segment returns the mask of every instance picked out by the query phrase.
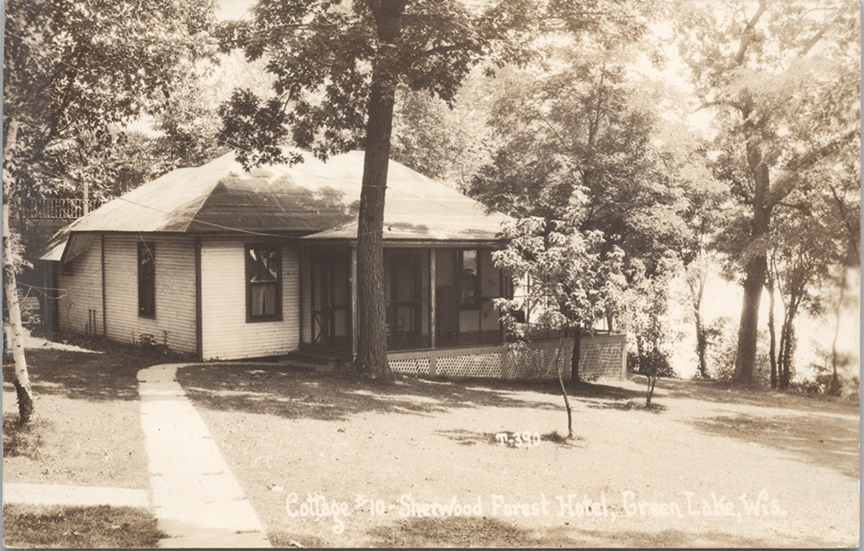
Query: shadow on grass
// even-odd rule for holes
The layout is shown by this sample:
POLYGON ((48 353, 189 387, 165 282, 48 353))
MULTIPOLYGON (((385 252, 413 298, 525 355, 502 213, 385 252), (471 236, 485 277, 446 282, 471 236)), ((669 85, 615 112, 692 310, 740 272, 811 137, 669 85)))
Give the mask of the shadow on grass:
MULTIPOLYGON (((786 408, 818 412, 833 411, 849 414, 859 406, 858 402, 822 395, 779 391, 764 385, 746 385, 727 380, 705 379, 680 379, 658 378, 655 392, 674 398, 684 398, 724 404, 741 404, 760 407, 786 408)), ((632 382, 645 386, 646 379, 643 375, 629 374, 628 376, 632 382)))
POLYGON ((479 444, 484 444, 500 446, 501 444, 496 438, 496 433, 471 431, 462 429, 457 429, 453 430, 437 430, 435 433, 445 437, 461 445, 468 446, 479 444))
POLYGON ((44 442, 43 433, 50 428, 50 422, 37 416, 25 425, 20 424, 18 413, 4 412, 3 417, 3 457, 14 457, 21 456, 36 460, 40 457, 40 450, 44 442))
MULTIPOLYGON (((90 351, 72 351, 47 348, 41 349, 27 349, 26 356, 34 395, 61 395, 68 398, 95 401, 138 400, 136 372, 143 368, 163 363, 171 363, 190 360, 188 356, 166 352, 157 347, 144 347, 101 339, 72 336, 66 339, 72 344, 90 351)), ((10 383, 14 380, 14 366, 7 364, 3 366, 3 380, 10 383)))
POLYGON ((764 417, 738 413, 730 416, 726 415, 692 420, 688 423, 703 433, 729 437, 773 448, 804 459, 816 465, 827 467, 847 476, 857 479, 860 473, 859 426, 857 422, 838 417, 828 418, 798 414, 764 417))
MULTIPOLYGON (((782 536, 768 537, 751 537, 729 532, 710 531, 688 532, 671 529, 656 531, 621 530, 620 526, 614 525, 607 530, 599 529, 586 529, 576 526, 542 527, 535 529, 527 529, 495 518, 459 517, 442 518, 419 518, 399 521, 392 525, 374 527, 368 533, 372 547, 403 548, 453 547, 542 548, 559 547, 567 548, 602 547, 647 547, 651 548, 686 547, 711 547, 758 548, 794 545, 803 542, 782 536)), ((837 542, 822 542, 829 545, 837 542)))
MULTIPOLYGON (((393 385, 341 376, 337 373, 320 373, 257 365, 253 367, 224 364, 200 364, 179 369, 177 378, 188 396, 199 406, 214 410, 272 414, 288 418, 308 418, 322 420, 343 420, 351 415, 366 412, 401 413, 419 415, 432 415, 455 408, 495 407, 558 410, 564 407, 555 400, 547 398, 560 394, 557 381, 528 382, 524 381, 477 380, 453 382, 400 377, 393 385)), ((573 400, 588 396, 600 399, 625 399, 633 396, 634 392, 616 387, 573 382, 567 390, 573 400)), ((488 438, 484 433, 478 437, 462 435, 467 441, 488 438)))
POLYGON ((105 505, 86 507, 16 505, 6 504, 3 508, 3 542, 5 546, 37 548, 53 547, 64 548, 154 548, 165 534, 158 530, 156 518, 146 509, 123 507, 110 507, 105 505))
POLYGON ((594 400, 586 400, 587 406, 593 409, 613 409, 623 411, 643 411, 656 414, 666 411, 666 406, 655 402, 648 406, 642 401, 636 401, 630 400, 622 402, 618 402, 594 400))
POLYGON ((461 429, 454 430, 437 430, 436 433, 449 439, 461 445, 470 446, 480 444, 492 445, 496 447, 527 448, 539 446, 540 442, 549 442, 567 448, 582 447, 577 444, 584 439, 578 436, 570 438, 555 431, 541 435, 536 433, 527 435, 513 431, 502 431, 497 433, 472 431, 461 429))

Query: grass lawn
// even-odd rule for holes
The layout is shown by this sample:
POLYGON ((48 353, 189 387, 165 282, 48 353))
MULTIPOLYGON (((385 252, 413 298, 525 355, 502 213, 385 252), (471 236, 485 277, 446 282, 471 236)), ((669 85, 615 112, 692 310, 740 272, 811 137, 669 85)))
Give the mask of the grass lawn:
POLYGON ((100 506, 93 507, 38 506, 30 505, 5 505, 3 512, 3 544, 8 547, 102 548, 154 548, 163 534, 156 528, 156 520, 149 511, 137 508, 100 506))
POLYGON ((566 433, 566 416, 556 383, 444 382, 405 378, 388 387, 332 376, 258 366, 202 365, 180 369, 178 379, 200 412, 276 547, 293 545, 339 547, 391 546, 742 547, 786 546, 807 547, 854 546, 859 543, 859 405, 761 390, 743 390, 719 382, 660 381, 655 396, 658 410, 644 411, 644 378, 604 385, 570 384, 576 440, 557 442, 555 433, 566 433), (526 433, 529 445, 516 446, 514 435, 526 433), (496 435, 503 433, 515 442, 501 443, 496 435))

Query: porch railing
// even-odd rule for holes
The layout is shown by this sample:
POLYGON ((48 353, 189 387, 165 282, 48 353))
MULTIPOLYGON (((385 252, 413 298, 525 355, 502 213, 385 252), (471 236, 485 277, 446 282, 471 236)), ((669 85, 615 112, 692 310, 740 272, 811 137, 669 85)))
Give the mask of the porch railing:
MULTIPOLYGON (((530 342, 526 350, 519 353, 510 352, 504 345, 481 346, 388 352, 389 365, 393 371, 413 375, 454 378, 545 379, 557 378, 556 360, 560 362, 565 378, 570 379, 573 338, 566 338, 563 353, 558 352, 559 339, 530 342)), ((626 378, 626 335, 583 335, 581 340, 579 373, 582 380, 592 380, 600 378, 626 378)))
MULTIPOLYGON (((39 199, 32 199, 24 201, 22 205, 22 211, 27 218, 38 220, 75 220, 84 216, 85 211, 84 207, 85 203, 84 199, 76 198, 43 198, 39 199)), ((88 211, 92 211, 100 207, 105 201, 101 199, 90 199, 88 202, 88 211)))

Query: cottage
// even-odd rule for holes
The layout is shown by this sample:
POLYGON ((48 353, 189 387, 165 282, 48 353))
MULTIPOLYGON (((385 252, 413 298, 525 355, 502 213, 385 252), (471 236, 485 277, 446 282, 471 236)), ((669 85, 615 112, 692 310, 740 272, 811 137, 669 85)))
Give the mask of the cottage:
MULTIPOLYGON (((96 209, 57 234, 41 259, 55 265, 53 287, 60 290, 51 315, 56 329, 104 336, 110 339, 137 342, 146 339, 208 359, 235 359, 317 352, 348 361, 356 351, 356 233, 364 153, 350 152, 322 162, 307 154, 303 163, 292 166, 271 165, 245 172, 230 153, 200 167, 175 170, 96 209)), ((491 256, 505 215, 486 212, 477 202, 396 162, 390 161, 384 227, 387 346, 393 370, 420 374, 521 376, 546 367, 542 355, 527 364, 508 363, 502 347, 504 335, 493 299, 513 293, 508 281, 493 265, 491 256)), ((612 366, 619 371, 623 346, 613 343, 612 366)))

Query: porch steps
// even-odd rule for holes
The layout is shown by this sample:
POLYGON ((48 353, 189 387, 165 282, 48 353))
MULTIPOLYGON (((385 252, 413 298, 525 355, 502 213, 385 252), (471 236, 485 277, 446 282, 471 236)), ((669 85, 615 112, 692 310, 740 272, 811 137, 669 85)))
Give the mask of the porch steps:
POLYGON ((278 362, 280 366, 290 366, 319 371, 331 371, 350 362, 350 357, 336 353, 324 350, 307 348, 301 347, 300 349, 291 352, 284 356, 279 357, 278 362))

